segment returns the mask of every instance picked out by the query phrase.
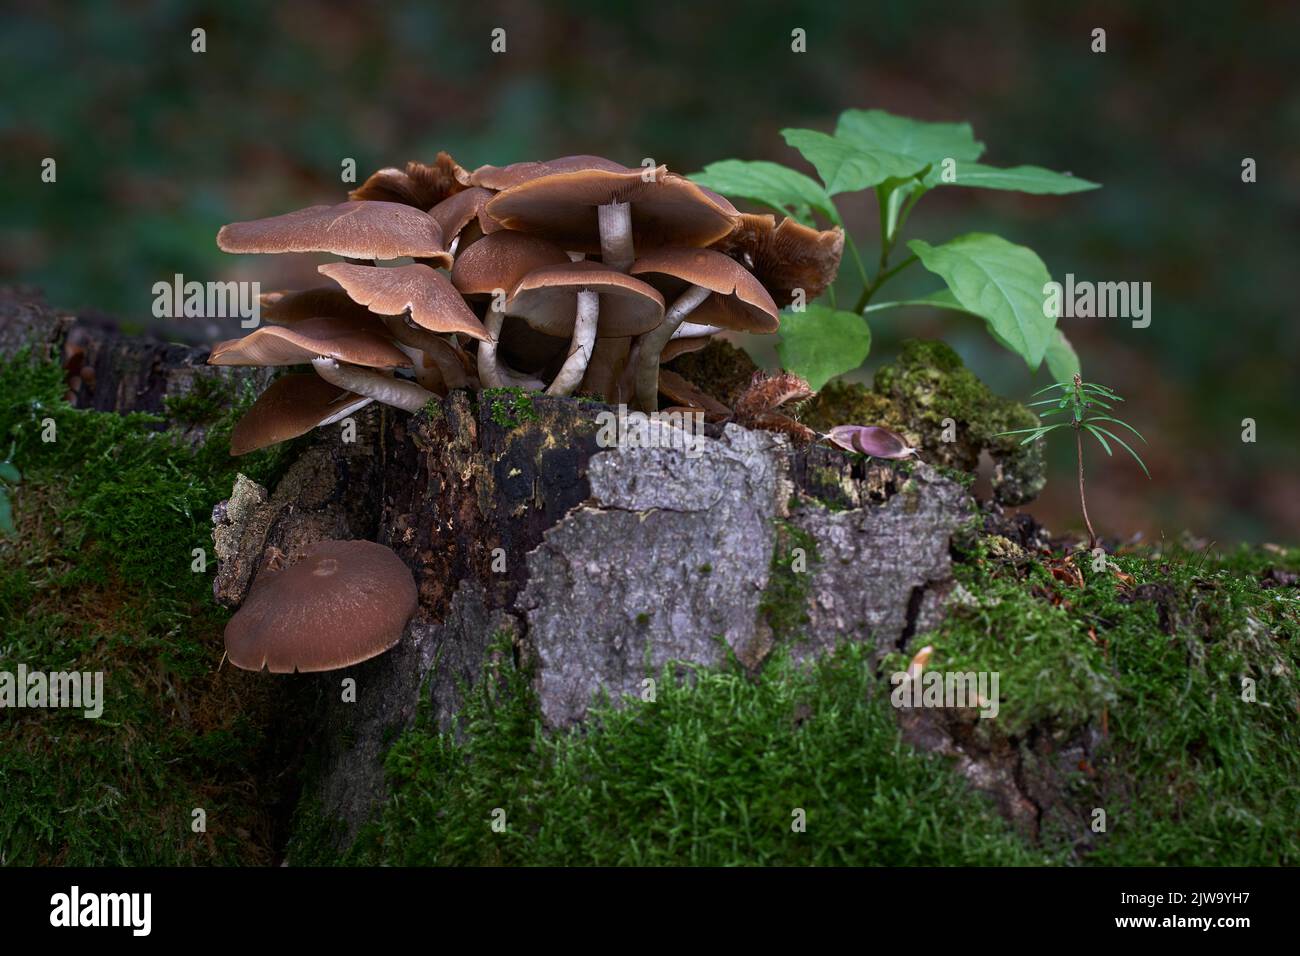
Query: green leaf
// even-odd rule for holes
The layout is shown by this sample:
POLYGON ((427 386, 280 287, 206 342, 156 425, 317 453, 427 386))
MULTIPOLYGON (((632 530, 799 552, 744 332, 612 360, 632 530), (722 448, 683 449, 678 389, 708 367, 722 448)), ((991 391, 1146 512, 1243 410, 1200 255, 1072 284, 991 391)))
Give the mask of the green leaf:
POLYGON ((1072 382, 1074 376, 1081 373, 1080 363, 1077 354, 1070 343, 1058 327, 1045 352, 1045 358, 1050 374, 1059 381, 1065 381, 1072 382))
POLYGON ((689 177, 698 184, 728 196, 746 199, 766 205, 811 225, 806 210, 810 207, 824 213, 835 225, 840 223, 838 213, 829 195, 823 187, 807 175, 776 163, 764 161, 743 161, 734 159, 715 162, 689 177))
POLYGON ((834 136, 864 151, 883 151, 919 160, 922 164, 939 163, 948 158, 963 161, 976 161, 984 150, 984 145, 976 140, 970 124, 929 122, 896 116, 881 110, 848 110, 840 115, 834 136))
POLYGON ((784 368, 806 379, 814 390, 818 390, 832 378, 857 368, 868 356, 871 339, 870 331, 864 319, 855 313, 813 304, 807 306, 804 311, 783 313, 779 332, 780 342, 777 351, 784 368))
POLYGON ((7 494, 0 488, 0 534, 12 536, 16 536, 16 528, 13 521, 10 502, 7 494))
POLYGON ((1097 428, 1091 424, 1085 423, 1081 426, 1088 430, 1099 442, 1106 451, 1109 456, 1113 454, 1110 446, 1097 428))
POLYGON ((1105 421, 1119 424, 1133 432, 1136 436, 1144 442, 1149 444, 1145 438, 1134 427, 1123 421, 1113 417, 1107 416, 1094 416, 1091 420, 1098 421, 1105 421))
POLYGON ((909 178, 924 168, 926 162, 885 150, 867 149, 818 131, 799 129, 784 129, 782 134, 788 144, 799 151, 816 169, 824 184, 828 195, 858 191, 875 186, 889 180, 909 178))
POLYGON ((1045 265, 1034 251, 991 234, 970 233, 936 247, 917 239, 907 244, 927 269, 943 278, 963 308, 985 319, 994 337, 1022 357, 1032 371, 1040 364, 1053 337, 1056 317, 1044 314, 1044 287, 1051 279, 1045 265))
POLYGON ((1036 166, 1026 165, 1007 168, 999 168, 971 162, 958 162, 953 170, 955 178, 950 181, 944 178, 942 168, 938 166, 939 174, 931 185, 947 185, 1015 191, 1041 195, 1062 195, 1100 188, 1100 184, 1036 166))
POLYGON ((1091 426, 1096 430, 1104 433, 1123 447, 1130 453, 1141 467, 1149 479, 1151 477, 1146 465, 1135 450, 1124 440, 1109 430, 1101 426, 1091 426))
POLYGON ((9 461, 0 462, 0 479, 12 483, 18 483, 21 479, 21 475, 18 469, 9 461))

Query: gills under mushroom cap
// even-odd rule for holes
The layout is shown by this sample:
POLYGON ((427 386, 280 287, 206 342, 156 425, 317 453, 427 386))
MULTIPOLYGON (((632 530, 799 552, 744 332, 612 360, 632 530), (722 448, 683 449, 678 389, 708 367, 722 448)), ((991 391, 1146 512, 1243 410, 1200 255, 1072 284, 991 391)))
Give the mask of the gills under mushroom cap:
POLYGON ((372 400, 332 385, 313 373, 290 373, 277 378, 258 398, 233 428, 230 438, 230 454, 238 456, 297 437, 319 426, 339 419, 369 404, 372 400))
POLYGON ((598 335, 614 337, 637 335, 657 326, 663 321, 664 300, 656 290, 644 282, 591 261, 578 261, 534 269, 519 282, 506 304, 506 314, 524 319, 535 329, 549 335, 566 336, 574 331, 578 294, 585 291, 599 294, 598 335))
POLYGON ((370 541, 322 541, 312 547, 301 561, 281 571, 265 570, 259 574, 247 599, 225 628, 225 646, 231 663, 243 669, 281 673, 327 671, 347 667, 376 656, 397 644, 417 606, 417 591, 411 571, 390 548, 370 541))
POLYGON ((602 252, 598 208, 615 203, 630 204, 631 237, 638 249, 667 245, 705 246, 731 233, 739 218, 733 206, 710 195, 692 181, 659 167, 653 170, 614 171, 603 169, 586 169, 540 176, 498 193, 485 207, 486 213, 509 229, 546 237, 565 249, 587 253, 602 252))

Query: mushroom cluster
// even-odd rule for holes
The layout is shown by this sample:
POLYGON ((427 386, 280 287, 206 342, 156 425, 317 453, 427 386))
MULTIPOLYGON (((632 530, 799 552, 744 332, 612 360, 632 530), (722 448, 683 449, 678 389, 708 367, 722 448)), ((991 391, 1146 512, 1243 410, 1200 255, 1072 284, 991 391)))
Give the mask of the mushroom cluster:
POLYGON ((261 303, 265 326, 214 347, 209 361, 215 365, 312 366, 313 372, 286 374, 275 381, 241 420, 232 435, 232 453, 243 454, 332 423, 375 401, 412 411, 453 388, 513 387, 559 395, 582 394, 655 412, 663 392, 674 404, 681 391, 664 385, 659 366, 725 330, 772 334, 778 329, 780 307, 817 297, 833 280, 843 248, 842 230, 818 231, 788 219, 740 213, 728 200, 661 166, 630 168, 600 157, 580 156, 467 170, 441 152, 434 163, 379 170, 338 206, 315 206, 276 217, 227 225, 218 234, 218 247, 232 253, 330 253, 345 259, 317 269, 336 285, 263 295, 261 303))

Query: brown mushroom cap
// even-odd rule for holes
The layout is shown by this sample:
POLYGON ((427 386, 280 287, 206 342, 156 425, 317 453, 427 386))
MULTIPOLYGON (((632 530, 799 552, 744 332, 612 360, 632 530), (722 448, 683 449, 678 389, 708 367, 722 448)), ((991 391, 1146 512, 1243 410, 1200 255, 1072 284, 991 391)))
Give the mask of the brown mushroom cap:
POLYGON ((696 336, 671 339, 664 347, 661 353, 660 360, 661 364, 665 364, 682 355, 699 351, 707 347, 712 338, 711 336, 696 336))
POLYGON ((304 290, 263 293, 260 297, 261 314, 263 319, 280 324, 290 324, 311 318, 326 317, 346 319, 359 323, 369 320, 377 322, 379 317, 351 299, 343 290, 332 287, 318 287, 304 290))
POLYGON ((231 455, 239 456, 302 435, 331 418, 363 406, 371 400, 332 385, 313 373, 290 373, 277 378, 259 397, 233 428, 230 438, 231 455))
POLYGON ((452 239, 459 235, 468 223, 477 219, 483 208, 494 194, 489 190, 479 187, 472 187, 453 194, 429 209, 429 213, 440 225, 444 241, 449 244, 452 239))
POLYGON ((661 295, 647 283, 594 262, 584 260, 539 268, 529 273, 519 282, 505 305, 506 314, 523 318, 536 330, 555 336, 570 336, 574 329, 578 293, 583 290, 600 294, 598 336, 613 337, 637 335, 656 327, 663 321, 664 301, 661 295))
POLYGON ((386 315, 400 315, 409 310, 414 323, 433 332, 461 333, 486 342, 488 333, 446 275, 424 264, 414 264, 388 268, 342 263, 328 263, 318 267, 318 271, 339 283, 351 298, 374 312, 386 315))
POLYGON ((545 161, 515 163, 504 167, 485 165, 473 171, 467 179, 470 184, 497 191, 504 190, 536 178, 554 173, 593 169, 615 172, 629 172, 630 168, 606 158, 592 155, 573 155, 545 161))
POLYGON ((224 341, 213 346, 207 364, 227 366, 272 366, 304 364, 319 356, 326 356, 340 362, 375 368, 410 367, 411 361, 391 341, 386 333, 348 319, 319 317, 302 320, 286 326, 262 326, 242 338, 224 341))
POLYGON ((322 541, 313 546, 302 560, 282 571, 264 570, 258 576, 248 597, 225 628, 225 646, 231 663, 243 669, 280 673, 329 671, 354 665, 396 646, 417 606, 417 591, 411 571, 391 549, 370 541, 322 541))
POLYGON ((803 289, 808 302, 814 301, 834 280, 843 254, 845 235, 840 227, 820 232, 786 217, 778 226, 771 214, 741 214, 739 223, 733 233, 714 244, 712 248, 745 263, 771 294, 774 301, 783 308, 794 300, 794 290, 803 289))
POLYGON ((400 203, 427 210, 448 197, 464 189, 457 175, 465 172, 446 152, 439 152, 433 165, 408 161, 404 170, 388 167, 375 172, 359 187, 348 194, 352 200, 374 200, 400 203))
POLYGON ((506 231, 485 236, 464 251, 458 258, 451 271, 451 281, 464 296, 490 295, 499 288, 509 293, 525 275, 541 267, 567 263, 571 260, 561 248, 543 239, 521 233, 506 231))
POLYGON ((689 314, 690 321, 747 332, 768 333, 776 331, 779 325, 779 310, 762 284, 740 264, 722 253, 707 249, 668 248, 647 252, 630 267, 630 274, 644 277, 660 291, 669 305, 691 285, 708 289, 713 293, 689 314))
POLYGON ((658 383, 659 392, 666 397, 677 407, 704 412, 708 421, 718 421, 730 417, 731 409, 703 391, 679 374, 667 369, 660 369, 658 383))
POLYGON ((219 231, 217 241, 219 248, 230 253, 284 253, 325 252, 345 257, 364 259, 430 258, 449 268, 452 258, 444 247, 441 226, 428 213, 404 204, 381 201, 351 201, 333 206, 314 206, 271 218, 228 224, 219 231))
POLYGON ((639 249, 665 245, 706 246, 731 233, 739 216, 728 202, 725 206, 688 179, 667 172, 665 167, 657 168, 653 181, 646 181, 641 170, 616 171, 592 169, 550 174, 532 179, 497 194, 485 207, 487 214, 507 228, 547 237, 567 250, 600 253, 598 207, 614 202, 630 203, 633 240, 639 249))

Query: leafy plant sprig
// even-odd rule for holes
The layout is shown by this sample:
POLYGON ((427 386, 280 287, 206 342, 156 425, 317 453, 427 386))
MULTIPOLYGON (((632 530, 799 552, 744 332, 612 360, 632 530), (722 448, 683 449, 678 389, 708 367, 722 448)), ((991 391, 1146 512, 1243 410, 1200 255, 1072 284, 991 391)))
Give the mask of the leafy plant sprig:
POLYGON ((1035 396, 1057 391, 1061 394, 1029 403, 1029 407, 1050 407, 1038 413, 1041 420, 1064 414, 1066 418, 1052 423, 1000 433, 1004 435, 1025 435, 1020 444, 1024 445, 1041 439, 1054 430, 1070 426, 1075 432, 1078 467, 1078 480, 1082 512, 1089 535, 1089 551, 1096 547, 1097 539, 1088 515, 1084 486, 1082 434, 1086 431, 1096 438, 1108 455, 1114 455, 1109 441, 1114 441, 1130 453, 1150 480, 1149 470, 1136 451, 1122 438, 1101 422, 1115 424, 1127 429, 1145 443, 1146 439, 1131 425, 1113 416, 1114 404, 1125 400, 1107 386, 1083 381, 1079 374, 1075 374, 1070 381, 1058 382, 1036 392, 1035 396))
POLYGON ((829 379, 857 368, 869 354, 871 338, 867 314, 910 305, 956 310, 982 318, 994 339, 1023 358, 1031 372, 1045 361, 1055 378, 1067 382, 1080 368, 1074 349, 1056 327, 1056 317, 1044 308, 1044 288, 1052 279, 1042 260, 1030 249, 989 233, 971 233, 934 245, 917 238, 906 243, 910 256, 891 262, 913 208, 931 190, 950 186, 1019 191, 1034 194, 1065 194, 1098 188, 1098 184, 1036 166, 994 167, 977 162, 985 150, 969 124, 918 121, 877 110, 848 110, 840 115, 833 134, 807 129, 785 129, 781 134, 816 170, 819 180, 775 162, 730 160, 716 162, 690 177, 702 185, 732 197, 759 203, 809 226, 818 226, 817 216, 833 226, 844 226, 834 196, 871 189, 876 193, 879 216, 879 255, 870 275, 852 235, 846 235, 846 247, 862 286, 852 310, 838 308, 839 292, 833 287, 826 292, 828 303, 810 303, 783 316, 778 350, 784 367, 820 389, 829 379), (943 280, 946 287, 919 298, 873 303, 874 297, 889 280, 917 262, 943 280))

